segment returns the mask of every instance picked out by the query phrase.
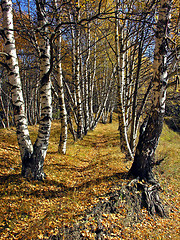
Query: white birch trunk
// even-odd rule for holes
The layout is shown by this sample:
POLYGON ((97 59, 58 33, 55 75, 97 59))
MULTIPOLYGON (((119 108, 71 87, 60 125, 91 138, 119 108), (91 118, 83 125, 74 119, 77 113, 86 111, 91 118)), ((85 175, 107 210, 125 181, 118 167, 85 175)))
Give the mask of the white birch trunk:
POLYGON ((138 94, 139 78, 141 66, 142 58, 142 54, 143 48, 142 44, 143 40, 143 32, 141 32, 141 36, 139 44, 138 53, 137 68, 135 84, 133 96, 132 105, 132 115, 131 126, 130 141, 130 145, 132 153, 134 154, 135 144, 137 133, 136 123, 137 115, 137 100, 138 94))
POLYGON ((87 28, 88 28, 87 32, 88 30, 88 37, 87 41, 88 45, 87 43, 88 52, 87 56, 85 69, 86 73, 85 80, 85 109, 84 113, 85 117, 85 133, 86 135, 89 129, 90 125, 89 120, 90 122, 89 109, 89 93, 90 95, 89 88, 89 83, 90 79, 88 78, 90 78, 89 67, 90 51, 90 25, 89 22, 87 28))
POLYGON ((82 138, 84 133, 84 123, 83 119, 82 102, 81 94, 80 81, 80 56, 79 58, 80 50, 80 31, 79 27, 77 23, 79 19, 79 1, 80 0, 76 1, 77 7, 75 10, 74 18, 75 24, 74 28, 73 28, 75 40, 74 38, 74 49, 75 57, 74 55, 75 65, 75 74, 74 78, 76 90, 77 109, 77 123, 78 121, 77 128, 77 138, 82 138))
MULTIPOLYGON (((76 92, 75 83, 75 60, 76 62, 75 57, 76 53, 75 52, 75 28, 72 24, 71 28, 72 42, 72 81, 74 88, 73 86, 73 91, 74 105, 77 106, 76 92)), ((70 21, 73 22, 74 20, 73 14, 71 12, 70 14, 70 21)))
POLYGON ((119 25, 118 12, 119 2, 120 1, 116 0, 116 8, 115 31, 115 35, 116 55, 117 75, 117 82, 118 106, 119 127, 120 133, 120 142, 121 150, 127 154, 127 156, 131 158, 132 159, 133 157, 129 143, 127 134, 127 130, 125 114, 124 99, 124 55, 122 47, 123 45, 123 30, 121 29, 119 29, 119 25))
MULTIPOLYGON (((67 136, 67 112, 65 104, 64 92, 63 83, 62 69, 61 58, 61 44, 62 40, 61 31, 60 28, 57 32, 58 35, 57 40, 57 54, 58 52, 57 59, 57 74, 58 92, 59 101, 60 113, 61 129, 59 145, 58 150, 59 153, 66 154, 67 136)), ((56 19, 57 25, 60 25, 61 21, 60 22, 60 17, 56 16, 56 19)), ((57 2, 57 0, 54 0, 54 2, 56 9, 58 9, 57 2)))
POLYGON ((42 179, 46 176, 43 171, 43 167, 44 161, 47 151, 49 140, 51 126, 52 114, 52 105, 51 88, 50 71, 51 73, 50 64, 50 45, 47 30, 44 26, 46 23, 46 15, 45 10, 44 1, 38 0, 40 1, 36 1, 37 12, 38 16, 38 22, 40 27, 44 27, 44 31, 40 35, 40 98, 41 114, 39 124, 38 136, 34 145, 33 160, 33 168, 32 172, 33 178, 38 179, 42 179))
MULTIPOLYGON (((40 94, 41 114, 38 135, 37 139, 33 147, 32 145, 27 125, 27 120, 25 112, 23 95, 19 71, 18 61, 16 51, 13 26, 12 4, 11 0, 3 0, 2 3, 3 19, 3 23, 5 36, 5 50, 8 55, 7 63, 10 69, 8 76, 9 78, 9 82, 11 86, 12 100, 14 112, 14 118, 16 126, 17 132, 18 144, 19 144, 22 162, 22 175, 29 178, 38 179, 44 179, 43 165, 47 150, 49 139, 51 123, 52 108, 51 105, 51 84, 49 76, 50 72, 50 48, 47 37, 44 31, 44 38, 41 39, 40 52, 41 53, 40 60, 40 94)), ((38 14, 39 13, 44 11, 44 9, 40 9, 44 5, 37 1, 37 8, 39 8, 38 14)), ((37 16, 39 16, 41 26, 45 25, 44 18, 41 14, 37 16)))
POLYGON ((89 83, 89 118, 90 124, 89 122, 90 128, 90 129, 92 128, 94 119, 93 103, 94 89, 95 81, 97 66, 96 67, 97 63, 97 58, 96 47, 97 49, 96 42, 96 33, 95 35, 94 52, 94 61, 93 66, 92 77, 90 74, 89 83))
MULTIPOLYGON (((21 157, 22 161, 23 162, 25 158, 30 158, 33 151, 33 147, 29 136, 28 126, 25 111, 24 101, 23 97, 21 81, 20 78, 18 61, 15 44, 14 31, 13 20, 12 5, 12 1, 10 0, 3 0, 1 3, 2 10, 3 16, 3 24, 5 37, 4 42, 5 40, 5 52, 8 54, 7 61, 10 70, 8 74, 9 84, 10 82, 11 88, 12 101, 14 112, 14 117, 17 133, 18 145, 19 143, 21 157)), ((23 173, 24 169, 22 169, 23 173)))

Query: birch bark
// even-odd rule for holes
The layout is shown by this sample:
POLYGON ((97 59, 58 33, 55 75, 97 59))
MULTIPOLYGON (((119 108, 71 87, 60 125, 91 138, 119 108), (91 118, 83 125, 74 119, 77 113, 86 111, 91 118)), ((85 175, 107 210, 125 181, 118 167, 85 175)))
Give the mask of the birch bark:
POLYGON ((78 123, 77 128, 77 138, 81 139, 83 137, 84 131, 84 123, 83 119, 82 102, 81 94, 80 81, 80 56, 79 58, 80 50, 80 31, 79 27, 77 23, 79 19, 79 1, 80 0, 76 1, 77 5, 75 16, 75 23, 76 21, 75 28, 75 79, 76 89, 77 107, 77 119, 78 123))
POLYGON ((41 114, 39 124, 38 135, 36 141, 34 145, 34 150, 32 158, 33 160, 33 166, 31 169, 32 177, 36 179, 43 179, 45 176, 43 169, 44 160, 46 155, 49 142, 50 131, 51 127, 52 113, 52 105, 51 88, 51 84, 50 75, 52 68, 51 69, 50 58, 53 56, 50 56, 50 44, 47 29, 44 25, 47 23, 46 16, 46 12, 45 5, 46 1, 42 0, 36 0, 36 4, 38 20, 39 25, 43 30, 39 35, 40 39, 39 43, 40 47, 40 98, 41 114))
MULTIPOLYGON (((51 71, 50 64, 50 48, 47 36, 46 31, 44 31, 43 36, 40 40, 40 81, 40 92, 41 114, 38 133, 38 136, 33 147, 29 134, 27 120, 26 116, 20 76, 19 72, 19 68, 14 36, 13 22, 12 5, 12 0, 3 0, 1 3, 3 15, 3 23, 5 36, 5 50, 8 55, 7 62, 10 69, 8 76, 11 87, 12 100, 14 112, 14 118, 16 126, 17 132, 18 144, 19 144, 22 162, 22 174, 23 176, 35 179, 42 179, 46 176, 43 171, 43 165, 47 150, 49 139, 51 123, 52 108, 51 105, 51 84, 49 76, 51 71)), ((44 1, 37 1, 36 2, 38 17, 39 22, 41 27, 45 25, 45 16, 44 1)))
POLYGON ((117 76, 117 93, 118 95, 117 100, 118 114, 119 120, 120 140, 120 146, 122 151, 126 153, 126 155, 132 159, 133 157, 129 143, 127 134, 127 130, 125 114, 124 97, 124 61, 123 42, 123 29, 119 27, 119 21, 118 17, 119 17, 118 13, 119 9, 119 0, 116 0, 116 7, 115 26, 115 38, 116 56, 117 76))
POLYGON ((154 59, 153 70, 154 70, 152 83, 153 85, 152 89, 153 93, 151 112, 150 112, 148 117, 145 120, 141 127, 139 141, 137 146, 133 164, 130 171, 135 177, 140 177, 140 179, 144 179, 150 182, 155 182, 152 172, 153 165, 155 160, 154 159, 155 153, 163 127, 163 121, 165 110, 166 90, 167 80, 167 45, 168 25, 170 17, 171 0, 165 1, 166 0, 161 0, 159 7, 159 15, 157 25, 156 35, 155 42, 154 59))
POLYGON ((97 49, 96 42, 96 32, 95 34, 94 51, 94 61, 92 65, 93 65, 92 75, 89 76, 89 101, 88 99, 89 105, 89 123, 90 129, 92 128, 94 119, 93 102, 94 91, 94 87, 96 74, 97 66, 96 67, 97 63, 97 58, 96 47, 97 49))
MULTIPOLYGON (((57 74, 58 92, 59 101, 60 113, 61 129, 59 145, 58 150, 59 153, 66 154, 67 136, 67 112, 65 104, 64 92, 63 79, 62 73, 61 54, 61 44, 62 40, 61 31, 58 27, 57 36, 58 34, 57 41, 57 53, 58 51, 57 60, 57 74)), ((61 22, 60 17, 56 16, 56 20, 58 26, 61 22)), ((57 11, 58 8, 57 3, 57 0, 54 0, 54 3, 57 11)), ((57 15, 57 12, 56 13, 57 15)))
POLYGON ((86 72, 85 77, 85 105, 84 110, 85 108, 84 114, 85 120, 84 129, 85 135, 86 135, 90 127, 90 123, 89 108, 89 93, 90 95, 89 90, 90 90, 89 87, 90 77, 89 68, 90 52, 90 25, 88 22, 87 31, 87 48, 88 48, 86 61, 85 66, 85 74, 86 72))
POLYGON ((83 118, 82 101, 81 91, 80 80, 80 55, 79 57, 80 51, 80 29, 78 25, 78 21, 80 16, 79 9, 79 0, 77 0, 76 2, 75 0, 76 6, 74 10, 73 9, 73 14, 70 13, 70 17, 75 23, 74 27, 73 25, 72 28, 72 37, 73 57, 73 75, 75 87, 75 101, 77 109, 77 138, 81 139, 83 137, 84 131, 84 123, 83 118))
POLYGON ((138 94, 139 78, 141 66, 142 60, 143 42, 143 31, 141 34, 138 50, 137 70, 136 75, 134 91, 133 95, 132 108, 132 119, 131 126, 130 141, 130 145, 132 153, 134 153, 135 143, 137 135, 136 121, 137 117, 137 100, 138 94))
POLYGON ((29 135, 28 126, 25 112, 25 108, 22 89, 21 81, 19 71, 19 67, 17 55, 16 50, 14 34, 13 18, 12 7, 12 1, 10 0, 4 0, 1 2, 1 6, 3 15, 3 23, 5 38, 4 37, 5 45, 5 51, 7 54, 7 63, 9 67, 8 77, 11 88, 12 103, 14 112, 14 119, 16 127, 17 136, 22 162, 23 163, 25 158, 30 158, 33 152, 33 148, 29 135))

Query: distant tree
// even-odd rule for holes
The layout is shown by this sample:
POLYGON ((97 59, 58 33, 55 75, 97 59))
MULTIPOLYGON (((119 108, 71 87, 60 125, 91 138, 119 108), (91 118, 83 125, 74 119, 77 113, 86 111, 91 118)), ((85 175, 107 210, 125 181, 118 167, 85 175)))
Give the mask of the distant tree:
POLYGON ((125 96, 124 98, 125 89, 124 91, 125 85, 125 73, 124 75, 125 67, 125 58, 124 47, 125 47, 123 35, 124 35, 124 25, 125 23, 119 20, 120 16, 119 13, 120 5, 120 1, 116 0, 115 22, 115 37, 116 57, 117 77, 117 105, 119 122, 120 140, 120 144, 121 150, 127 154, 131 158, 133 158, 132 152, 129 143, 127 132, 127 128, 125 112, 125 96))
POLYGON ((80 27, 78 23, 80 19, 80 4, 79 0, 76 0, 74 5, 70 13, 71 21, 75 23, 74 24, 72 27, 72 36, 73 58, 73 62, 74 70, 73 75, 75 87, 75 100, 77 111, 77 137, 78 139, 82 139, 84 134, 84 121, 82 105, 82 94, 80 80, 80 27))
POLYGON ((58 87, 58 96, 60 112, 60 117, 61 127, 59 144, 58 151, 59 153, 66 154, 67 136, 67 112, 65 103, 64 88, 63 80, 62 67, 62 37, 60 25, 61 23, 61 19, 58 12, 58 8, 59 8, 57 0, 54 0, 55 12, 57 28, 56 35, 57 33, 57 65, 56 63, 57 69, 56 67, 57 73, 56 75, 58 87))

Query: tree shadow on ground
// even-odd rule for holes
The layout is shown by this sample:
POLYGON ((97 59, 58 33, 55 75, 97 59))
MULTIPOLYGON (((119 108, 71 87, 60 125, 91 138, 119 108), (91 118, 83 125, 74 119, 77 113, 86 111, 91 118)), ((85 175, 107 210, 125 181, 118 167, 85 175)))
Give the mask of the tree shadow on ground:
POLYGON ((2 176, 0 176, 0 185, 9 183, 18 184, 22 183, 23 180, 24 182, 24 179, 23 179, 21 174, 5 174, 2 176))
POLYGON ((26 197, 33 196, 37 198, 41 197, 46 199, 66 197, 72 194, 76 191, 80 192, 88 188, 99 185, 102 183, 113 181, 116 179, 119 181, 127 178, 127 172, 119 172, 121 173, 116 173, 109 176, 104 176, 100 177, 86 181, 81 184, 77 185, 78 186, 69 187, 64 183, 57 181, 46 179, 43 181, 29 181, 21 176, 21 174, 7 174, 3 176, 0 176, 0 180, 1 186, 4 185, 4 189, 3 187, 1 190, 0 196, 4 196, 4 194, 13 196, 18 196, 20 195, 26 197), (27 188, 24 184, 24 183, 31 183, 27 188), (19 188, 13 190, 13 186, 17 185, 19 188), (8 191, 8 188, 10 184, 12 189, 8 191), (38 188, 34 187, 34 185, 38 186, 38 188), (53 185, 55 188, 51 188, 53 185))

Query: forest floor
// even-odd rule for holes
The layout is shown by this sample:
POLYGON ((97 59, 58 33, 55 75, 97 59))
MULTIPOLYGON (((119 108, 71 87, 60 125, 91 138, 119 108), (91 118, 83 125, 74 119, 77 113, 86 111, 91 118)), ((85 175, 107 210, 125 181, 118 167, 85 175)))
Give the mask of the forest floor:
MULTIPOLYGON (((167 218, 162 218, 158 216, 153 217, 148 214, 146 209, 142 209, 139 217, 132 221, 128 221, 129 207, 122 195, 118 197, 118 206, 116 211, 103 211, 103 202, 107 206, 109 199, 115 198, 113 192, 117 191, 131 182, 125 178, 132 162, 126 160, 124 154, 120 153, 118 125, 116 121, 111 124, 99 124, 95 130, 89 132, 85 138, 74 143, 70 136, 68 142, 66 155, 61 155, 57 153, 59 137, 59 122, 53 121, 48 152, 44 166, 44 170, 47 175, 47 179, 43 182, 35 181, 28 181, 21 176, 21 161, 14 128, 0 130, 0 204, 1 208, 0 213, 0 239, 63 239, 67 240, 82 239, 109 239, 113 240, 122 239, 171 239, 176 240, 180 239, 180 145, 180 135, 172 131, 165 124, 158 148, 156 158, 159 160, 164 159, 161 164, 154 169, 157 178, 162 188, 160 195, 162 201, 166 208, 167 218)), ((32 140, 33 142, 36 137, 38 126, 29 127, 32 140)))

